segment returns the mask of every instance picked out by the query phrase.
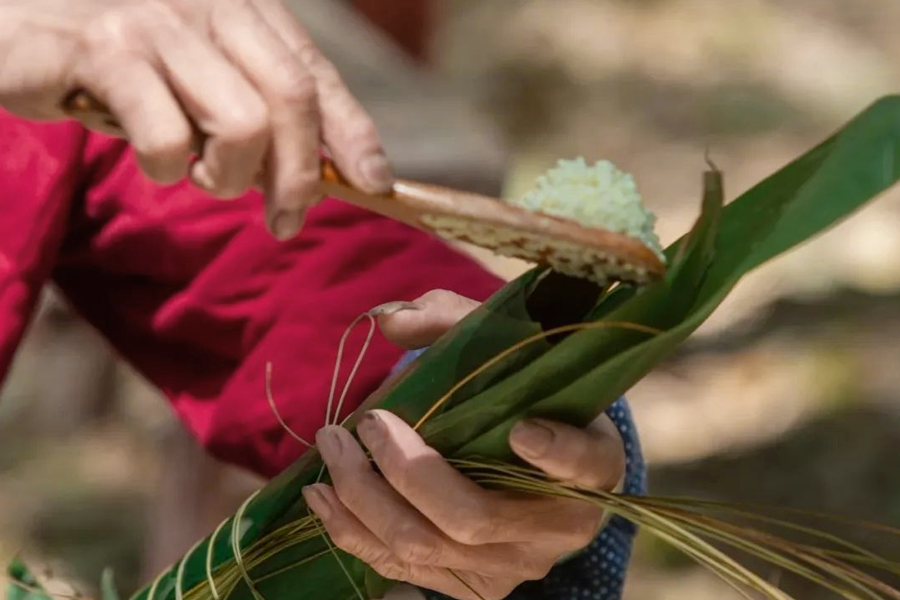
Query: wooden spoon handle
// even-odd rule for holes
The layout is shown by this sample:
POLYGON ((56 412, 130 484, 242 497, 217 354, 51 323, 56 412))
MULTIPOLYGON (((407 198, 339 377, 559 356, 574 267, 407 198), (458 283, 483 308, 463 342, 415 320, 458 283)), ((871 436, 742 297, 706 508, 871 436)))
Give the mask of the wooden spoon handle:
MULTIPOLYGON (((324 195, 329 195, 419 228, 426 229, 419 218, 418 202, 415 197, 419 185, 412 182, 398 182, 402 188, 407 189, 406 193, 398 193, 396 189, 384 195, 374 195, 363 192, 352 186, 331 159, 322 156, 320 192, 324 195), (398 196, 404 198, 399 203, 398 196)), ((65 97, 61 104, 63 111, 69 116, 91 127, 117 137, 125 139, 127 134, 119 121, 112 113, 107 106, 85 89, 76 89, 65 97)), ((199 156, 208 136, 193 123, 195 133, 192 139, 192 151, 199 156)))

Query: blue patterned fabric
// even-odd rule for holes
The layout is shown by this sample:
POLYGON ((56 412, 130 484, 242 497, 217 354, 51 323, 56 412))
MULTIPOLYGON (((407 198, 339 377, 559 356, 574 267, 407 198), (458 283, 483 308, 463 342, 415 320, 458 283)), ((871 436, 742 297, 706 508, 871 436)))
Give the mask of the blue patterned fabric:
MULTIPOLYGON (((621 517, 613 516, 591 544, 579 554, 556 566, 544 580, 524 583, 509 596, 507 600, 620 600, 622 594, 627 567, 637 527, 621 517)), ((626 469, 623 492, 630 495, 646 495, 646 469, 637 433, 626 401, 623 397, 607 409, 606 413, 616 425, 622 437, 626 452, 626 469)), ((406 354, 396 368, 395 372, 407 365, 425 350, 418 350, 406 354)), ((423 589, 428 600, 445 600, 446 597, 423 589)))

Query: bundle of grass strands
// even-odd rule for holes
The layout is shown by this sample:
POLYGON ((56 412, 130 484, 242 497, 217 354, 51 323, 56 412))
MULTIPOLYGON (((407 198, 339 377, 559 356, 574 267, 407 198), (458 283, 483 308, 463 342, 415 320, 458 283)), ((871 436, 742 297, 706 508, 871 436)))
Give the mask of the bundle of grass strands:
MULTIPOLYGON (((777 510, 721 505, 697 500, 626 496, 574 488, 548 479, 517 460, 506 442, 513 424, 525 417, 543 417, 580 426, 588 424, 672 352, 707 319, 745 273, 824 230, 894 184, 900 176, 900 98, 890 97, 875 103, 837 133, 723 207, 721 176, 715 169, 706 172, 701 214, 692 230, 664 251, 668 271, 663 280, 641 287, 621 283, 603 287, 538 268, 514 280, 458 324, 393 381, 370 397, 356 414, 375 407, 390 410, 415 426, 428 443, 477 483, 490 488, 577 498, 630 520, 688 555, 748 597, 787 599, 791 596, 747 567, 741 559, 749 557, 798 575, 848 600, 900 598, 889 578, 900 575, 900 564, 827 533, 829 518, 818 516, 815 525, 799 525, 797 515, 777 510)), ((315 448, 247 500, 239 510, 134 596, 133 600, 281 600, 289 598, 340 600, 379 598, 391 585, 363 563, 335 548, 302 499, 301 488, 329 477, 315 448)), ((522 201, 536 211, 556 211, 638 236, 653 247, 652 220, 642 213, 631 180, 609 166, 581 163, 558 166, 522 201), (591 186, 605 187, 610 206, 585 208, 591 186), (553 192, 561 184, 565 194, 553 192)), ((21 586, 15 600, 47 600, 36 596, 21 586)), ((886 536, 899 534, 890 528, 859 524, 886 536)), ((344 425, 354 431, 353 417, 344 425)))

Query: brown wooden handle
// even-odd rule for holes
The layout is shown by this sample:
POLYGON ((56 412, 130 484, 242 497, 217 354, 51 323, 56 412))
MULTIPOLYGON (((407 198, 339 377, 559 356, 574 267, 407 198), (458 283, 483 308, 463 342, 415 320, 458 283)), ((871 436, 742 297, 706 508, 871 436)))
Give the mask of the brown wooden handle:
POLYGON ((94 118, 104 120, 108 126, 121 129, 121 126, 106 106, 87 91, 83 89, 76 89, 67 95, 63 100, 61 104, 65 113, 72 117, 77 119, 88 118, 94 118))
MULTIPOLYGON (((79 88, 68 94, 63 100, 61 104, 63 111, 69 116, 90 126, 94 126, 102 129, 106 132, 124 139, 127 135, 117 118, 112 113, 106 105, 97 99, 89 92, 83 88, 79 88)), ((350 183, 340 172, 331 159, 322 156, 322 169, 321 174, 322 180, 343 186, 350 187, 350 183)), ((192 151, 200 155, 207 136, 196 126, 192 124, 196 133, 192 142, 192 151)))
POLYGON ((77 120, 90 129, 98 130, 113 136, 125 139, 128 135, 119 121, 106 105, 94 97, 91 93, 86 90, 79 88, 69 93, 59 104, 66 115, 77 120))

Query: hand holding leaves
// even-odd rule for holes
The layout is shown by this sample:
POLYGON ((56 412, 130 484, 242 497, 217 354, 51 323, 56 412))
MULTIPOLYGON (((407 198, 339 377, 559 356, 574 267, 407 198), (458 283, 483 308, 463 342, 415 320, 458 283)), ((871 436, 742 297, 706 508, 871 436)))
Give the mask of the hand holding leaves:
MULTIPOLYGON (((369 411, 356 429, 381 474, 375 471, 365 451, 347 430, 334 426, 321 429, 316 440, 334 485, 315 484, 304 489, 304 498, 320 519, 335 545, 373 567, 381 576, 438 591, 461 599, 502 598, 524 581, 543 578, 559 558, 584 547, 594 538, 604 513, 598 507, 573 499, 484 490, 456 470, 406 423, 388 411, 369 411)), ((557 479, 589 489, 612 490, 624 474, 625 456, 622 441, 610 419, 603 417, 586 430, 544 420, 521 422, 509 438, 512 448, 523 459, 557 479)), ((405 347, 429 343, 478 304, 448 292, 433 291, 416 302, 420 310, 400 311, 381 318, 386 335, 405 347)))

